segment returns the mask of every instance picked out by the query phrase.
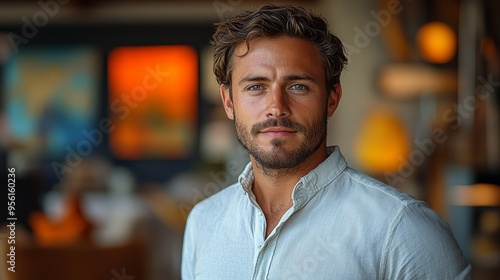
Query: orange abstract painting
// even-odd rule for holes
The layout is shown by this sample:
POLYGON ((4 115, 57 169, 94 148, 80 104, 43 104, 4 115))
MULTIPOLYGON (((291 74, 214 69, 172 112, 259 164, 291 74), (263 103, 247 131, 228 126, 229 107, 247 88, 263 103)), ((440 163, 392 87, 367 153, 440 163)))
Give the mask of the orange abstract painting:
POLYGON ((110 141, 111 149, 117 157, 125 159, 182 159, 191 155, 195 145, 197 121, 198 101, 198 58, 196 50, 190 46, 180 45, 166 46, 122 47, 113 50, 108 59, 109 104, 112 127, 110 134, 110 141))

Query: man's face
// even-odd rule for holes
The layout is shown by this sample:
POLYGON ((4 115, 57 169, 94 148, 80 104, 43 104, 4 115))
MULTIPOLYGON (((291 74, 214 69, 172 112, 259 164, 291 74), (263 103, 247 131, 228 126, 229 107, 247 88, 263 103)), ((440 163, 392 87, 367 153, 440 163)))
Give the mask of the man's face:
POLYGON ((250 154, 262 167, 270 169, 281 169, 294 168, 318 152, 319 148, 326 145, 326 132, 327 118, 333 115, 341 95, 340 85, 336 87, 327 94, 326 89, 325 73, 321 59, 313 43, 303 39, 287 37, 261 38, 250 41, 248 53, 245 43, 237 45, 233 59, 232 86, 232 100, 228 90, 221 86, 221 94, 226 113, 229 118, 235 121, 237 135, 241 144, 248 150, 250 154))

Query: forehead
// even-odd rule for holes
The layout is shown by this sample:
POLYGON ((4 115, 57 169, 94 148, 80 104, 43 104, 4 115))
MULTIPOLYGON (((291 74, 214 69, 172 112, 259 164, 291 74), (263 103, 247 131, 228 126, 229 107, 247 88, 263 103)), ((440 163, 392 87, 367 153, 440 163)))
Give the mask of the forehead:
POLYGON ((233 77, 250 72, 258 72, 265 75, 268 71, 273 74, 290 74, 290 72, 303 72, 313 76, 318 75, 324 77, 324 70, 322 61, 316 47, 312 41, 305 39, 283 36, 275 38, 268 38, 264 37, 251 40, 248 45, 244 43, 239 44, 235 49, 233 60, 233 77))

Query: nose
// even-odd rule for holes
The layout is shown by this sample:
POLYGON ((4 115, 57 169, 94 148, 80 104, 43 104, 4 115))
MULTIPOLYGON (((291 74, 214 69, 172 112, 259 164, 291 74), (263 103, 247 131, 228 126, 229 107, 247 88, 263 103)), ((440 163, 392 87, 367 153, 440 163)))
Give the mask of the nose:
POLYGON ((282 118, 290 115, 289 97, 286 91, 280 86, 277 86, 272 88, 272 90, 268 94, 268 109, 266 115, 266 117, 282 118))

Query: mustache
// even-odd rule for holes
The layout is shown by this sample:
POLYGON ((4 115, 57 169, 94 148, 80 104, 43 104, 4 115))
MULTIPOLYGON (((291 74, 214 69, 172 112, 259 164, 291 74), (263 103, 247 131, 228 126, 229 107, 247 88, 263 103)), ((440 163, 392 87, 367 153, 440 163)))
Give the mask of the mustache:
POLYGON ((300 124, 292 121, 286 118, 270 118, 263 122, 258 123, 253 125, 251 129, 251 134, 254 135, 258 134, 261 130, 271 127, 285 127, 300 132, 304 132, 305 128, 300 124))

